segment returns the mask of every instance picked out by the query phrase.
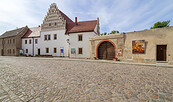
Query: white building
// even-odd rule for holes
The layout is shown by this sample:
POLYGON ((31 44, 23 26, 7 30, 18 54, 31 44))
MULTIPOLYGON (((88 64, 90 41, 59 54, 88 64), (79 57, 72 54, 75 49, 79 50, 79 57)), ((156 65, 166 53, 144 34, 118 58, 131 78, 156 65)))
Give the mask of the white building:
POLYGON ((40 55, 61 56, 79 58, 90 58, 89 49, 89 38, 93 36, 98 36, 99 34, 99 19, 91 21, 87 21, 77 22, 77 17, 75 18, 75 22, 74 22, 67 16, 61 11, 58 9, 55 3, 51 4, 47 14, 44 19, 40 31, 38 30, 41 27, 37 27, 38 29, 36 30, 32 30, 37 28, 31 28, 32 33, 26 33, 23 38, 22 41, 22 47, 24 50, 24 54, 33 56, 40 55), (25 44, 25 42, 27 39, 29 43, 25 44), (35 43, 35 39, 39 39, 37 40, 37 44, 35 43), (32 36, 37 33, 37 36, 32 36), (38 35, 38 31, 40 32, 38 35))
POLYGON ((41 27, 35 27, 33 28, 29 28, 25 35, 22 37, 22 49, 24 50, 24 54, 28 56, 35 56, 37 52, 38 55, 38 53, 36 49, 38 46, 38 44, 40 43, 39 39, 40 41, 40 35, 41 27))

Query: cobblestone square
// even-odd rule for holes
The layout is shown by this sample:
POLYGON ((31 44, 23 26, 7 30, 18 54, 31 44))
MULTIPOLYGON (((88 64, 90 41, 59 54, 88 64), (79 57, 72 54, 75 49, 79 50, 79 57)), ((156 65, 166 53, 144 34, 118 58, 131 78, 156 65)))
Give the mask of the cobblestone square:
POLYGON ((114 64, 95 62, 75 61, 46 58, 28 57, 0 57, 0 102, 173 102, 173 68, 154 67, 148 66, 127 65, 123 64, 114 64))

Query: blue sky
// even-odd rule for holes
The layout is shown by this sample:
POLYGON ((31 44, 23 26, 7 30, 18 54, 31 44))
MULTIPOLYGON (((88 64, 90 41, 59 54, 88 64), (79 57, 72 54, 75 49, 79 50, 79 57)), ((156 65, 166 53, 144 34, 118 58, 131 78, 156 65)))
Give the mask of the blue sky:
POLYGON ((173 0, 0 0, 0 34, 4 33, 6 31, 10 30, 15 29, 18 27, 22 27, 26 25, 30 27, 35 27, 41 24, 46 14, 51 3, 57 3, 58 8, 62 11, 74 21, 74 19, 77 15, 79 21, 96 20, 99 16, 100 20, 101 33, 107 32, 111 32, 113 30, 118 30, 121 32, 128 32, 137 31, 141 30, 148 29, 155 23, 159 21, 171 20, 170 26, 173 26, 173 0))

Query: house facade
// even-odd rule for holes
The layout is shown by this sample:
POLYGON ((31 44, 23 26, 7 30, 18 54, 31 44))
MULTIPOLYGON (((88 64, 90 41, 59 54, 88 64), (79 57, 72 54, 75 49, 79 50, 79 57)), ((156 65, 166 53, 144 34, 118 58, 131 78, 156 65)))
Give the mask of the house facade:
POLYGON ((3 56, 18 56, 19 54, 19 50, 22 49, 22 36, 27 32, 28 28, 27 26, 25 27, 19 28, 14 30, 8 31, 1 35, 0 38, 0 55, 3 56))
POLYGON ((99 19, 91 21, 82 21, 78 22, 76 17, 74 22, 66 15, 56 7, 58 6, 54 3, 52 4, 51 4, 46 16, 45 17, 42 24, 39 30, 37 29, 38 27, 29 29, 31 30, 30 32, 25 34, 22 38, 22 47, 24 50, 24 54, 28 56, 30 55, 33 56, 41 55, 50 56, 69 57, 80 58, 90 58, 89 47, 89 38, 93 36, 98 36, 100 32, 98 31, 100 30, 99 25, 99 19), (37 39, 37 43, 35 43, 36 38, 37 39), (80 36, 80 40, 79 42, 79 38, 80 36), (38 30, 33 30, 36 29, 38 30))
POLYGON ((94 37, 90 38, 90 58, 93 59, 106 59, 111 60, 115 58, 117 58, 121 61, 132 62, 137 62, 152 63, 173 65, 173 44, 172 46, 173 40, 172 41, 173 35, 173 28, 172 26, 170 27, 160 28, 156 29, 140 31, 125 33, 108 35, 104 36, 94 37))

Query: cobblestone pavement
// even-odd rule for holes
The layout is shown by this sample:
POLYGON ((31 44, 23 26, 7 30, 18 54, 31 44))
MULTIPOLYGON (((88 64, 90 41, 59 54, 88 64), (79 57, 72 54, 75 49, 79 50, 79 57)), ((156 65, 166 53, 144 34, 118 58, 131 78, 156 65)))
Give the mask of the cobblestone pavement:
POLYGON ((127 65, 119 64, 99 63, 95 62, 73 61, 69 61, 52 59, 24 57, 0 57, 0 102, 63 102, 119 102, 173 102, 173 68, 152 67, 148 66, 143 66, 127 65))

